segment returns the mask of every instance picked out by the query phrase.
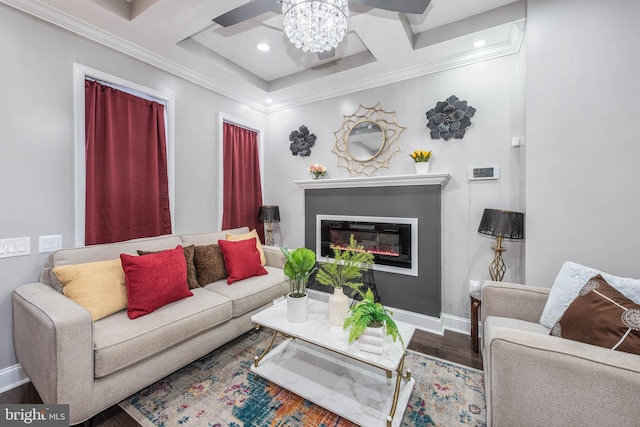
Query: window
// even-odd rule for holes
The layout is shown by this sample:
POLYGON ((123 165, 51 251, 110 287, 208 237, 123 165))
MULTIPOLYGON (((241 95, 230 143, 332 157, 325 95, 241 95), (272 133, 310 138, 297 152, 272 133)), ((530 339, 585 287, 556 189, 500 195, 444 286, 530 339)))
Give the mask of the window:
POLYGON ((258 208, 262 203, 262 191, 264 181, 262 168, 263 160, 263 145, 262 130, 255 126, 234 118, 220 114, 219 127, 220 131, 219 140, 219 220, 221 229, 243 226, 256 229, 262 240, 264 240, 264 228, 257 222, 258 208))
MULTIPOLYGON (((75 149, 75 188, 75 240, 76 246, 99 242, 102 237, 97 239, 91 228, 88 237, 85 233, 87 201, 86 195, 89 188, 89 194, 102 193, 93 190, 92 177, 87 177, 87 172, 92 170, 92 165, 87 166, 86 152, 85 147, 86 134, 85 125, 85 105, 92 103, 85 99, 85 80, 97 80, 116 85, 128 93, 117 91, 108 85, 100 85, 104 92, 113 92, 118 95, 117 100, 128 99, 140 104, 157 106, 157 102, 149 102, 149 98, 155 98, 167 108, 159 107, 158 111, 164 110, 165 114, 158 119, 158 124, 164 122, 165 135, 160 134, 159 141, 166 140, 164 148, 166 155, 166 172, 162 178, 168 184, 160 192, 164 201, 162 205, 164 224, 160 229, 171 231, 174 226, 173 204, 174 196, 174 155, 173 144, 174 102, 173 97, 131 83, 115 77, 76 64, 74 77, 76 134, 75 149), (170 202, 166 203, 167 191, 170 202), (91 184, 87 188, 87 181, 91 184)), ((130 216, 138 218, 145 214, 145 209, 139 206, 135 210, 138 203, 130 199, 120 206, 116 206, 117 210, 123 208, 122 217, 130 216)), ((99 171, 105 167, 107 172, 100 179, 118 178, 122 172, 114 164, 104 163, 93 169, 99 171)), ((163 162, 160 149, 157 154, 142 153, 143 158, 146 156, 152 159, 154 168, 163 162)), ((134 174, 152 176, 158 174, 150 168, 134 168, 134 174)), ((110 217, 114 217, 112 205, 105 208, 101 207, 99 216, 106 212, 110 217)), ((135 186, 138 180, 135 175, 131 179, 133 195, 136 191, 135 186)), ((147 235, 135 234, 139 231, 134 228, 129 237, 146 237, 147 235)), ((131 190, 122 189, 122 196, 131 190)), ((118 197, 116 204, 121 204, 122 198, 118 197)), ((102 160, 102 154, 98 152, 98 159, 102 160)), ((89 205, 94 204, 90 197, 89 205)), ((116 238, 116 240, 125 240, 126 238, 116 238)), ((136 126, 131 127, 135 132, 136 126)), ((93 129, 89 129, 90 135, 93 129)))

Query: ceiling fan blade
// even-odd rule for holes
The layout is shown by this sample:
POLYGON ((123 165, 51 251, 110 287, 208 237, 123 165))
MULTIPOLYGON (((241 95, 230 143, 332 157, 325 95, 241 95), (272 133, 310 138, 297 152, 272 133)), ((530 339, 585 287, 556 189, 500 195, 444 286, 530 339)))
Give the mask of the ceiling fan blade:
POLYGON ((404 13, 417 14, 423 14, 432 0, 349 0, 353 2, 375 8, 387 10, 404 13))
POLYGON ((321 60, 332 58, 335 56, 335 48, 332 49, 327 51, 319 52, 318 54, 318 58, 321 60))
POLYGON ((250 19, 269 11, 276 5, 278 4, 277 0, 254 0, 250 2, 229 11, 213 19, 213 21, 224 27, 228 27, 250 19))

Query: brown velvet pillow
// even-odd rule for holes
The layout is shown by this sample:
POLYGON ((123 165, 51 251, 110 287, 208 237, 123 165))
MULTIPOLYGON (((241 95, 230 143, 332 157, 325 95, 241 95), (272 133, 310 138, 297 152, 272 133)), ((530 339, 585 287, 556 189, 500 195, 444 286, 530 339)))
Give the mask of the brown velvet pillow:
MULTIPOLYGON (((187 269, 187 281, 189 289, 194 289, 200 287, 197 278, 196 273, 196 269, 194 263, 194 258, 195 246, 193 245, 183 247, 183 248, 187 269)), ((138 255, 146 255, 156 253, 159 251, 147 251, 137 250, 138 255)))
POLYGON ((610 285, 606 281, 601 275, 596 275, 585 284, 578 295, 551 330, 551 335, 630 353, 640 354, 640 306, 631 301, 610 285))
POLYGON ((204 286, 210 283, 227 278, 227 272, 223 255, 221 249, 218 244, 210 244, 212 245, 199 246, 195 246, 194 259, 194 263, 197 275, 197 279, 200 286, 204 286))

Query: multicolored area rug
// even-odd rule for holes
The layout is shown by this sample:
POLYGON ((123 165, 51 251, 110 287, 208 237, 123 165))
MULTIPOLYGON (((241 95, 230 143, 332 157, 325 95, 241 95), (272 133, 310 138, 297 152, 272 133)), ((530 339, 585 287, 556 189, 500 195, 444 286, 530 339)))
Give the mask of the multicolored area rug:
MULTIPOLYGON (((253 374, 250 369, 254 356, 264 349, 271 335, 270 331, 252 331, 235 340, 123 401, 119 405, 143 426, 159 426, 264 427, 350 427, 354 424, 300 397, 253 374)), ((416 382, 401 424, 406 427, 469 425, 479 427, 485 426, 486 410, 484 396, 484 377, 481 371, 433 358, 409 350, 405 359, 405 367, 410 369, 416 382)))

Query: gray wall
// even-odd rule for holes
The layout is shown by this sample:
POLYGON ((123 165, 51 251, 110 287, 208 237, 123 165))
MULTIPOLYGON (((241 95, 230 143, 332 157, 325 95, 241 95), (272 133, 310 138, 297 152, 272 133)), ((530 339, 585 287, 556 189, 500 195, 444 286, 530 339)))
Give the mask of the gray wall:
MULTIPOLYGON (((487 208, 499 208, 524 211, 524 147, 511 147, 511 137, 524 135, 524 53, 475 64, 269 114, 266 156, 266 193, 269 202, 280 206, 281 217, 277 237, 289 247, 295 248, 305 244, 305 222, 304 191, 293 182, 310 178, 306 168, 313 163, 320 162, 329 168, 327 178, 345 178, 350 176, 347 170, 338 168, 336 155, 332 153, 335 143, 334 132, 340 130, 344 115, 352 115, 360 105, 371 107, 379 103, 384 110, 395 113, 395 121, 407 129, 400 135, 399 146, 402 151, 391 159, 388 169, 381 169, 377 175, 415 174, 415 167, 409 155, 414 149, 433 150, 435 154, 431 161, 430 171, 451 174, 451 179, 442 191, 441 207, 442 223, 442 264, 441 313, 446 325, 464 329, 463 319, 469 319, 469 280, 489 280, 488 266, 493 254, 491 247, 496 241, 478 235, 477 230, 483 210, 487 208), (460 140, 431 140, 425 112, 453 94, 468 101, 477 111, 464 138, 460 140), (291 156, 288 135, 303 123, 318 137, 309 157, 291 156), (499 165, 501 177, 498 181, 472 182, 467 181, 467 167, 499 165)), ((508 242, 504 256, 507 267, 506 280, 517 282, 524 280, 523 243, 508 242)), ((398 205, 396 215, 403 216, 403 207, 398 205)))
MULTIPOLYGON (((640 112, 638 79, 640 30, 635 21, 640 14, 640 2, 633 0, 530 0, 528 4, 526 52, 274 113, 262 114, 136 60, 0 5, 0 77, 5 101, 0 106, 0 177, 1 183, 0 238, 30 236, 35 247, 38 235, 62 234, 66 247, 73 241, 73 134, 72 65, 76 62, 176 96, 176 232, 201 232, 217 228, 217 113, 221 111, 265 127, 265 203, 280 204, 282 220, 276 238, 293 248, 304 244, 304 192, 292 181, 309 178, 306 169, 310 163, 321 162, 329 167, 329 177, 346 177, 349 173, 336 167, 333 132, 339 129, 344 115, 352 114, 360 104, 373 107, 379 101, 384 109, 395 112, 398 123, 407 127, 399 142, 403 152, 393 158, 385 175, 412 173, 413 167, 407 155, 414 149, 434 149, 432 170, 453 175, 442 194, 442 317, 468 318, 468 280, 487 280, 492 241, 475 233, 484 207, 496 207, 526 211, 526 243, 508 243, 506 281, 524 281, 526 260, 526 283, 550 286, 563 260, 571 259, 620 275, 640 277, 640 265, 635 261, 640 250, 640 230, 634 225, 640 206, 637 167, 640 149, 635 123, 640 112), (454 93, 478 109, 465 139, 446 142, 429 139, 424 112, 454 93), (319 138, 309 159, 290 156, 288 133, 305 123, 319 138), (502 178, 496 182, 471 183, 466 180, 467 166, 500 165, 502 178), (511 137, 525 135, 525 106, 527 146, 511 147, 511 137)), ((0 370, 16 364, 12 342, 10 293, 16 286, 36 280, 46 257, 33 250, 30 256, 0 259, 0 370)))
MULTIPOLYGON (((437 317, 441 314, 441 247, 440 230, 441 220, 440 185, 423 186, 329 189, 307 189, 305 193, 305 247, 316 248, 316 215, 323 214, 365 216, 405 217, 418 219, 418 277, 375 271, 374 276, 377 290, 384 305, 437 317)), ((322 284, 316 288, 327 290, 322 284)))
POLYGON ((31 256, 0 259, 0 371, 17 363, 13 348, 11 293, 14 288, 37 280, 47 255, 37 254, 38 235, 62 234, 64 246, 72 246, 74 225, 73 176, 73 62, 176 96, 176 233, 191 233, 210 231, 217 229, 218 111, 266 127, 265 115, 144 63, 0 4, 0 50, 2 57, 0 76, 3 86, 3 101, 0 105, 0 184, 2 199, 0 213, 0 238, 31 237, 31 256))
POLYGON ((616 275, 640 278, 640 228, 637 224, 640 205, 638 162, 640 158, 640 134, 637 126, 640 110, 639 48, 640 44, 640 2, 633 0, 600 1, 596 0, 537 0, 528 2, 527 51, 527 163, 526 190, 527 200, 526 283, 550 286, 563 262, 570 260, 597 268, 616 275))

